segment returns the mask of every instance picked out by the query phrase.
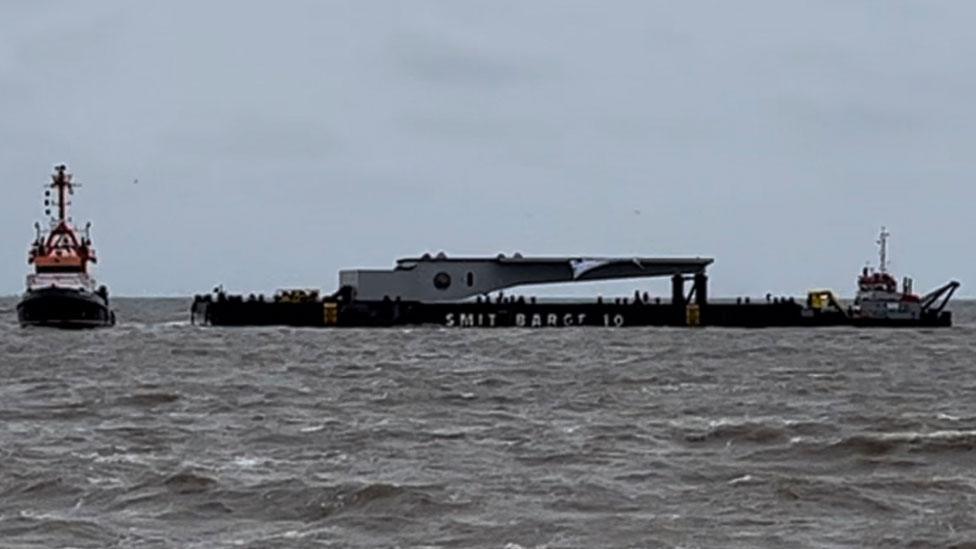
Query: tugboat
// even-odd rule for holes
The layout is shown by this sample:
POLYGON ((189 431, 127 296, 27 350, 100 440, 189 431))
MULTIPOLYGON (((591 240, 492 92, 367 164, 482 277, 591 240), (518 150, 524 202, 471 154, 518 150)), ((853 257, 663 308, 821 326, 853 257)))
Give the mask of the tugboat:
POLYGON ((850 312, 854 323, 894 324, 915 323, 926 317, 932 319, 937 318, 960 285, 955 280, 923 297, 916 295, 913 290, 913 280, 907 277, 903 279, 900 292, 896 279, 888 272, 888 240, 891 235, 886 228, 882 227, 877 243, 879 247, 879 264, 877 270, 865 267, 858 279, 858 289, 850 312))
POLYGON ((45 195, 46 214, 50 215, 52 206, 57 207, 57 218, 52 218, 49 231, 44 234, 39 223, 35 223, 36 236, 29 253, 28 263, 34 265, 35 273, 27 276, 27 289, 17 308, 20 326, 42 326, 62 328, 93 328, 114 326, 115 314, 110 308, 108 290, 105 286, 98 286, 88 272, 88 264, 97 262, 90 234, 91 223, 87 224, 83 236, 74 227, 68 214, 70 203, 68 198, 80 184, 74 183, 64 164, 56 167, 45 195))

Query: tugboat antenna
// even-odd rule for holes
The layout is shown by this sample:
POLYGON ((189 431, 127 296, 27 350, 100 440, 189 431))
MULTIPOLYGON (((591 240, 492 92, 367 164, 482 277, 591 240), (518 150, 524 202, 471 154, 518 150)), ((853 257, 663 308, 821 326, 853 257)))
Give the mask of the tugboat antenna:
POLYGON ((888 256, 887 249, 887 243, 888 239, 891 235, 883 225, 879 238, 878 243, 880 247, 880 262, 879 269, 880 273, 885 274, 887 273, 888 256))

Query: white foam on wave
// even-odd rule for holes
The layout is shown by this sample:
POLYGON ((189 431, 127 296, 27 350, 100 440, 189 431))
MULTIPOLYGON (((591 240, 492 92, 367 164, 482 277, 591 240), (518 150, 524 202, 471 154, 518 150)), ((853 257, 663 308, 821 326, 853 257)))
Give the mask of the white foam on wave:
POLYGON ((929 432, 908 431, 896 432, 866 432, 854 433, 841 437, 824 438, 804 436, 791 437, 789 441, 791 445, 807 444, 811 445, 824 444, 832 445, 843 443, 853 438, 873 440, 881 442, 908 443, 930 442, 934 441, 949 442, 964 439, 976 439, 976 430, 941 430, 929 432))
POLYGON ((964 438, 976 438, 976 430, 940 430, 926 433, 911 431, 902 432, 882 433, 876 435, 879 439, 887 441, 904 442, 910 442, 922 440, 952 440, 964 438))
POLYGON ((182 320, 180 321, 172 321, 159 323, 158 326, 165 327, 188 327, 192 326, 191 322, 187 320, 182 320))
POLYGON ((122 479, 115 477, 86 477, 86 481, 90 484, 101 488, 112 487, 121 487, 125 485, 125 483, 122 479))
POLYGON ((754 481, 755 477, 751 475, 747 474, 740 477, 738 477, 729 481, 728 484, 733 486, 737 485, 750 483, 754 481))
POLYGON ((99 455, 94 458, 95 463, 116 463, 139 464, 143 465, 147 464, 151 461, 144 455, 129 453, 117 453, 119 454, 99 455))
POLYGON ((236 457, 232 462, 234 466, 245 469, 252 468, 256 467, 265 461, 258 458, 250 457, 236 457))
POLYGON ((29 520, 48 521, 64 521, 71 520, 70 517, 63 514, 48 512, 38 511, 30 509, 20 510, 18 514, 20 518, 29 520))

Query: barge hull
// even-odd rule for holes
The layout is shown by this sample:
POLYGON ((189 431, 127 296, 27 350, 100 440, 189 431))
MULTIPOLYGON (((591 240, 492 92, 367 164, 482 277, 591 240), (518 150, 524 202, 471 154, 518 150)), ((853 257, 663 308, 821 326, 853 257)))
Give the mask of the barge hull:
POLYGON ((778 302, 746 304, 696 304, 678 307, 668 303, 492 303, 484 302, 438 303, 375 301, 285 303, 235 300, 213 301, 198 299, 192 304, 193 323, 216 326, 233 326, 356 327, 437 326, 452 328, 483 328, 662 327, 726 327, 733 328, 849 326, 854 327, 931 328, 952 326, 952 314, 947 311, 930 311, 916 318, 894 319, 855 318, 842 311, 813 311, 792 300, 778 302))

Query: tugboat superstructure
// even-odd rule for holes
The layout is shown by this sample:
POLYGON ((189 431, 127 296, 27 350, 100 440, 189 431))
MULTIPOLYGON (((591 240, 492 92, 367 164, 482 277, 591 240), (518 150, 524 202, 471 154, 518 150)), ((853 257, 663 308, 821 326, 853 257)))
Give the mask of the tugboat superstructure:
POLYGON ((51 215, 51 208, 57 208, 56 217, 52 217, 49 230, 44 232, 39 224, 35 224, 36 236, 29 253, 28 263, 34 266, 35 272, 27 277, 27 289, 17 309, 21 326, 46 326, 68 328, 89 328, 115 325, 115 317, 109 306, 108 289, 104 286, 98 287, 88 271, 88 265, 98 262, 90 235, 90 222, 82 235, 76 230, 69 215, 70 197, 79 185, 73 182, 72 177, 63 164, 56 168, 45 194, 46 215, 51 215))

